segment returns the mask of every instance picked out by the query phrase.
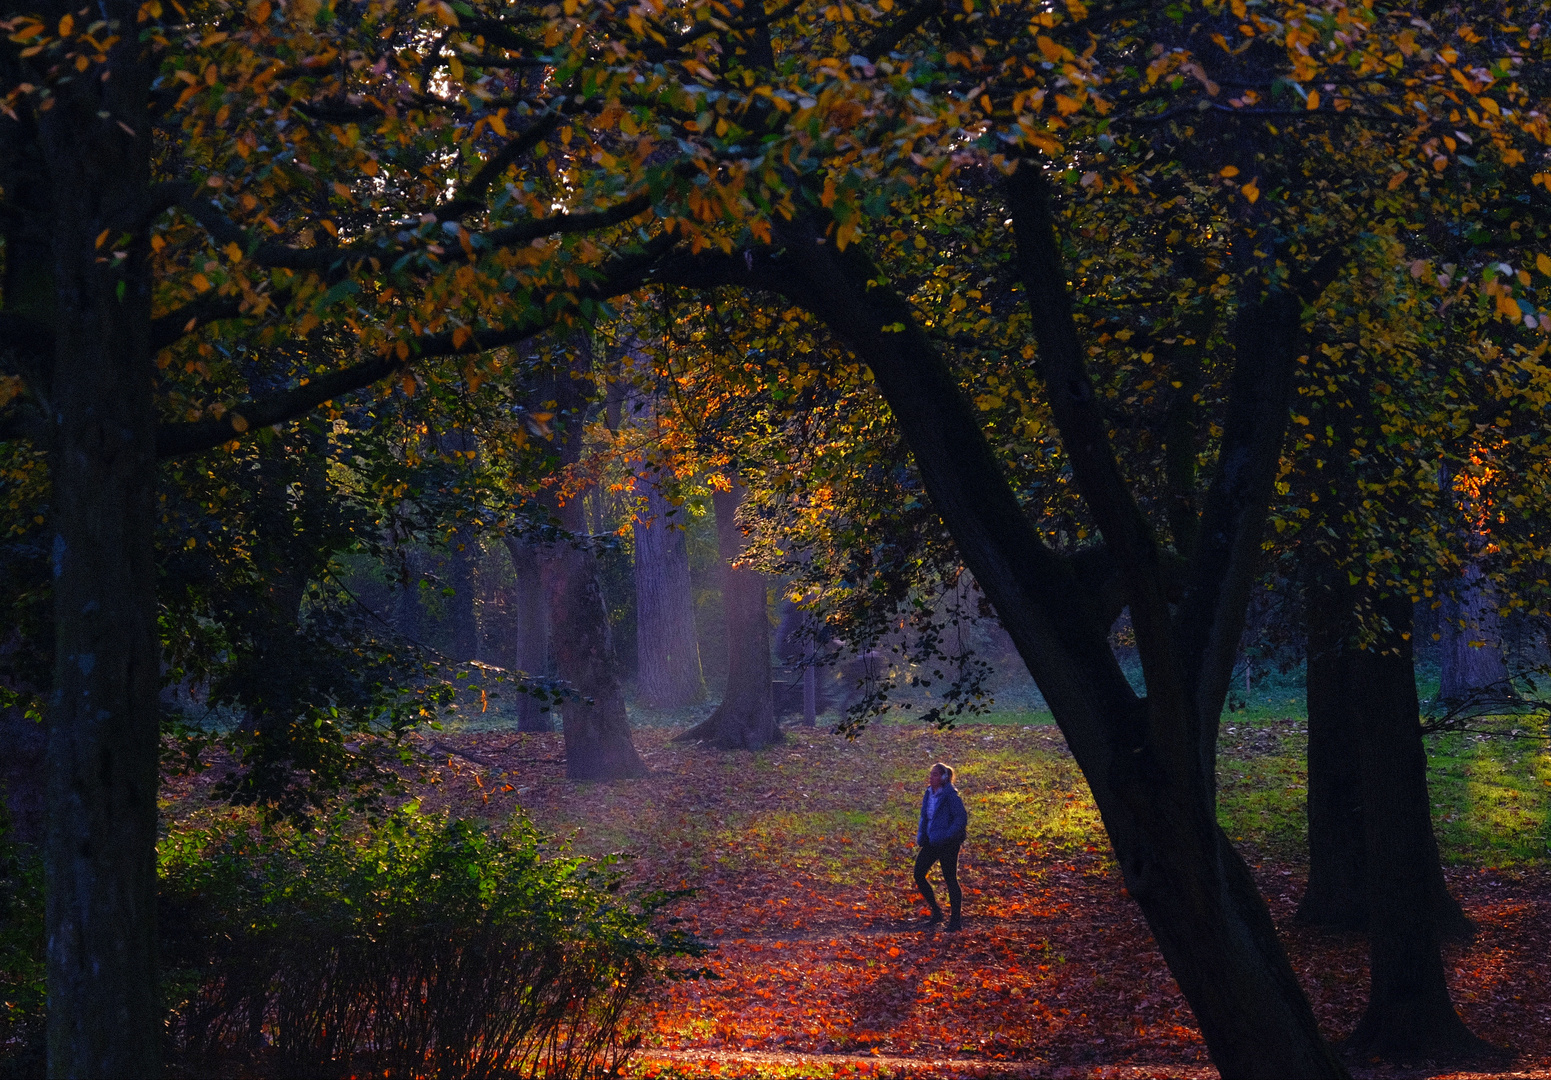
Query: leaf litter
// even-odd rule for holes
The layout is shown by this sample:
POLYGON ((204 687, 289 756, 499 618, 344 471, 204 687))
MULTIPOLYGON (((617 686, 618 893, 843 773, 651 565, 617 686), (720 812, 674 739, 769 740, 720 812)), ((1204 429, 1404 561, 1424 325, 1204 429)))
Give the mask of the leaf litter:
MULTIPOLYGON (((814 728, 788 730, 786 743, 757 753, 672 744, 665 729, 638 729, 634 741, 652 773, 644 780, 582 785, 565 780, 561 735, 512 732, 442 733, 419 775, 423 805, 499 821, 519 810, 580 853, 623 852, 634 884, 694 889, 674 910, 681 924, 714 946, 698 963, 706 975, 665 983, 645 1008, 633 1075, 645 1077, 1216 1077, 1191 1014, 1126 891, 1079 773, 1054 726, 966 726, 946 732, 881 722, 853 742, 814 728), (926 771, 938 759, 954 764, 972 820, 960 861, 965 926, 956 934, 920 923, 926 910, 911 881, 916 816, 926 771)), ((1506 1072, 1353 1063, 1354 1075, 1392 1077, 1551 1076, 1551 986, 1543 975, 1551 946, 1551 876, 1544 867, 1449 869, 1451 885, 1480 930, 1472 943, 1445 947, 1454 1003, 1473 1032, 1516 1055, 1506 1072)), ((1296 857, 1242 845, 1326 1036, 1337 1040, 1354 1029, 1367 1000, 1367 955, 1362 937, 1299 926, 1292 919, 1307 871, 1296 857)))

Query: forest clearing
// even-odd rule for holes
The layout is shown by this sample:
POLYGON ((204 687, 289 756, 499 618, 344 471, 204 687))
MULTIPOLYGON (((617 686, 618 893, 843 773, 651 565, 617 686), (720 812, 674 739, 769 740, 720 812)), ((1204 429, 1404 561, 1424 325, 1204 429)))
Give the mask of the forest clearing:
POLYGON ((1209 1075, 1238 1079, 1545 1074, 1551 597, 1551 1, 1529 0, 0 0, 0 1080, 195 1077, 590 1080, 617 1075, 1209 1075))
MULTIPOLYGON (((1190 1014, 1120 880, 1069 752, 1046 714, 1020 712, 942 732, 906 722, 879 723, 854 742, 822 729, 793 729, 785 742, 761 752, 707 752, 670 743, 673 728, 637 726, 636 743, 652 774, 645 779, 579 787, 564 780, 560 735, 519 733, 493 725, 439 736, 433 765, 413 792, 427 807, 484 818, 496 827, 518 810, 579 854, 625 853, 630 882, 694 888, 671 912, 715 948, 692 964, 710 975, 655 987, 639 1018, 643 1039, 624 1074, 642 1077, 1216 1077, 1190 1014), (937 759, 957 763, 972 827, 959 869, 967 891, 965 930, 956 936, 918 924, 925 909, 910 880, 916 809, 926 768, 937 759)), ((1543 966, 1551 936, 1551 760, 1543 752, 1525 762, 1499 741, 1471 746, 1454 735, 1435 745, 1435 790, 1450 884, 1479 928, 1475 941, 1447 947, 1451 992, 1471 1030, 1512 1052, 1489 1069, 1356 1067, 1357 1075, 1402 1077, 1551 1076, 1551 985, 1543 966)), ((1249 857, 1325 1032, 1335 1039, 1354 1028, 1366 1003, 1367 955, 1362 935, 1299 926, 1293 916, 1308 873, 1302 846, 1305 723, 1261 706, 1224 733, 1223 823, 1249 857)), ((176 812, 220 813, 190 794, 187 779, 169 785, 176 812)))

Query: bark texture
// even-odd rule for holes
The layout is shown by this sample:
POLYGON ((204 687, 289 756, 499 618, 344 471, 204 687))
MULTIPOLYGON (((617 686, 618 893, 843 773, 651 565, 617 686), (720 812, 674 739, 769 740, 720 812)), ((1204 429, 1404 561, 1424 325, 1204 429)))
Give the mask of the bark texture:
POLYGON ((404 580, 394 596, 393 621, 394 628, 408 640, 419 644, 424 642, 424 610, 420 600, 420 586, 425 574, 424 558, 419 551, 409 548, 403 550, 404 570, 404 580))
MULTIPOLYGON (((576 692, 560 705, 569 780, 606 781, 645 776, 647 771, 633 746, 595 553, 589 543, 581 492, 560 502, 551 495, 550 510, 562 528, 574 538, 549 545, 540 562, 551 630, 550 645, 556 675, 576 692)), ((579 460, 591 381, 584 371, 585 358, 577 357, 577 371, 559 371, 540 397, 554 399, 562 428, 559 447, 562 464, 569 465, 579 460)))
POLYGON ((1352 1052, 1394 1060, 1471 1059, 1491 1049, 1467 1030, 1449 998, 1441 951, 1439 905, 1442 884, 1426 781, 1426 756, 1421 740, 1411 638, 1411 602, 1406 596, 1380 598, 1375 605, 1393 632, 1359 654, 1357 664, 1362 676, 1354 688, 1359 720, 1359 756, 1362 786, 1371 982, 1369 1006, 1347 1045, 1352 1052))
POLYGON ((1483 696, 1507 698, 1513 695, 1502 645, 1502 630, 1495 590, 1478 566, 1471 564, 1457 587, 1458 596, 1444 598, 1442 606, 1440 657, 1440 697, 1447 700, 1462 701, 1483 696))
MULTIPOLYGON (((1300 922, 1347 930, 1365 930, 1369 925, 1368 848, 1377 842, 1391 860, 1406 851, 1421 861, 1413 872, 1425 877, 1429 906, 1442 938, 1468 941, 1475 929, 1447 887, 1430 817, 1383 815, 1388 827, 1421 830, 1417 835, 1396 835, 1392 841, 1368 839, 1366 804, 1378 796, 1368 790, 1363 755, 1368 752, 1363 739, 1375 686, 1393 687, 1394 693, 1379 703, 1388 712, 1411 710, 1407 718, 1390 721, 1415 744, 1402 755, 1407 762, 1424 753, 1415 687, 1414 653, 1404 640, 1389 653, 1362 650, 1353 643, 1359 634, 1356 594, 1339 571, 1321 574, 1307 592, 1308 646, 1307 702, 1309 717, 1307 812, 1311 876, 1297 914, 1300 922)), ((1424 755, 1420 772, 1409 773, 1407 798, 1428 805, 1424 755)), ((1410 612, 1396 613, 1410 627, 1410 612)))
POLYGON ((136 32, 136 3, 106 0, 101 13, 119 24, 105 75, 62 83, 50 110, 41 114, 40 134, 52 195, 55 357, 48 389, 55 441, 51 457, 54 595, 56 629, 55 694, 49 717, 46 865, 49 1074, 58 1077, 157 1076, 161 1014, 156 992, 155 935, 159 651, 156 636, 154 529, 155 439, 149 340, 151 294, 145 230, 150 219, 149 71, 136 32), (96 237, 131 237, 123 259, 101 259, 96 237))
MULTIPOLYGON (((548 600, 545 595, 541 573, 541 561, 537 550, 517 537, 507 536, 505 541, 514 570, 515 639, 512 644, 511 662, 518 671, 535 677, 547 675, 550 669, 548 600)), ((543 702, 528 694, 519 694, 517 702, 519 731, 540 732, 553 730, 553 711, 543 702)))
MULTIPOLYGON (((543 561, 543 576, 554 633, 553 648, 557 674, 576 692, 561 704, 567 776, 571 780, 604 781, 641 777, 647 772, 632 743, 595 557, 585 543, 557 542, 543 561)), ((581 531, 579 522, 569 522, 570 515, 561 515, 568 530, 581 531)))
POLYGON ((1307 589, 1307 664, 1306 695, 1309 737, 1307 756, 1307 822, 1310 863, 1308 885, 1297 912, 1299 922, 1353 931, 1366 928, 1365 857, 1361 771, 1358 759, 1359 735, 1351 697, 1355 678, 1345 640, 1350 628, 1350 597, 1327 585, 1307 589))
POLYGON ((652 708, 678 708, 704 700, 706 691, 699 651, 685 533, 667 516, 672 507, 656 485, 643 478, 646 491, 646 521, 638 519, 634 526, 634 561, 637 603, 637 701, 652 708))
POLYGON ((743 534, 736 519, 745 489, 735 479, 731 490, 713 492, 719 551, 723 568, 723 594, 728 655, 728 680, 723 699, 709 718, 676 737, 681 741, 702 741, 724 749, 758 749, 780 741, 781 734, 774 715, 770 633, 765 576, 756 570, 735 565, 743 552, 743 534))

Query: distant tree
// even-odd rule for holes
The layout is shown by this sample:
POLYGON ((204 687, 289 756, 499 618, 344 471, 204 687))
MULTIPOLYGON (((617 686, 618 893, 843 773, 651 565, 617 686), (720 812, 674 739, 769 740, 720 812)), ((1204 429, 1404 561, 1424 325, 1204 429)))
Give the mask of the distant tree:
MULTIPOLYGON (((633 746, 593 539, 589 534, 583 498, 589 483, 573 478, 568 490, 559 484, 549 488, 542 501, 563 533, 540 549, 540 571, 547 600, 551 652, 557 677, 572 691, 560 705, 567 777, 574 780, 613 780, 643 776, 647 771, 633 746)), ((590 351, 583 344, 568 350, 564 347, 549 378, 539 386, 535 394, 552 409, 556 426, 556 451, 562 468, 580 463, 589 410, 597 396, 589 365, 590 351)))
POLYGON ((737 518, 746 490, 734 473, 726 490, 719 488, 713 492, 719 552, 721 558, 728 666, 726 689, 721 702, 708 718, 678 736, 678 741, 700 741, 724 748, 758 749, 781 741, 782 736, 775 719, 772 692, 771 645, 766 576, 754 567, 743 564, 745 552, 744 533, 737 518))
POLYGON ((657 708, 676 708, 702 701, 706 694, 696 630, 687 543, 681 521, 671 515, 675 508, 659 487, 660 479, 649 475, 637 477, 637 489, 644 489, 643 506, 634 523, 634 570, 637 604, 637 668, 636 697, 641 704, 657 708))
MULTIPOLYGON (((543 590, 541 558, 533 543, 509 532, 503 539, 510 556, 515 579, 513 588, 514 636, 506 662, 525 675, 537 677, 547 674, 550 666, 548 601, 543 590)), ((553 730, 553 713, 550 707, 533 695, 520 694, 516 703, 519 731, 544 732, 553 730)))

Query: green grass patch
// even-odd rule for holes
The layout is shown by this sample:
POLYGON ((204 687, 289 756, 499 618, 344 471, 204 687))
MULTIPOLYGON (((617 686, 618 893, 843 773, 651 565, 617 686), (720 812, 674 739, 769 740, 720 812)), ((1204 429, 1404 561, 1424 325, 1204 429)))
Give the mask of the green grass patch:
POLYGON ((1446 733, 1428 738, 1430 777, 1435 823, 1443 857, 1448 862, 1492 866, 1542 865, 1551 860, 1551 755, 1547 751, 1545 722, 1518 717, 1503 717, 1474 723, 1481 731, 1446 733))

